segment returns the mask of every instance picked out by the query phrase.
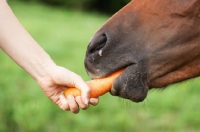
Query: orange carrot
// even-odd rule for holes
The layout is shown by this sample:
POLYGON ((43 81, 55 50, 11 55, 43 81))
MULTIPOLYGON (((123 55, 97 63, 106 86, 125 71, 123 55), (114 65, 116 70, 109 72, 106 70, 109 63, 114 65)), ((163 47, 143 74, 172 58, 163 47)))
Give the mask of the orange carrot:
MULTIPOLYGON (((104 78, 91 80, 86 82, 90 88, 91 90, 90 94, 90 98, 96 98, 106 93, 111 89, 113 81, 125 70, 123 69, 120 70, 104 78)), ((67 89, 64 93, 65 96, 67 96, 71 94, 71 95, 76 96, 81 96, 81 91, 79 89, 75 88, 67 88, 67 89)))

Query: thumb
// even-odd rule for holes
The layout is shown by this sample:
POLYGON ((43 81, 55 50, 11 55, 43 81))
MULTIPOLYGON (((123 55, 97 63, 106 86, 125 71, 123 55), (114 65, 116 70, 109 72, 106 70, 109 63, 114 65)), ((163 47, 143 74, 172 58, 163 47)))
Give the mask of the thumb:
POLYGON ((74 82, 75 88, 78 88, 81 92, 82 99, 85 104, 88 105, 90 96, 90 89, 88 85, 87 85, 85 81, 83 81, 83 80, 79 75, 75 75, 77 76, 73 78, 75 79, 74 82))

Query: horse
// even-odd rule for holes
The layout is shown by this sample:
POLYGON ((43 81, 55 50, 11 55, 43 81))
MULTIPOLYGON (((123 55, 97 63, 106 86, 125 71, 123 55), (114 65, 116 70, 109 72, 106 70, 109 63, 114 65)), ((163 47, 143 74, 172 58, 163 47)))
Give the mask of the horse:
POLYGON ((171 84, 177 83, 192 78, 198 77, 200 74, 200 0, 132 0, 125 6, 106 21, 94 35, 88 45, 84 61, 86 70, 91 78, 102 78, 120 69, 125 68, 124 72, 114 81, 110 93, 114 96, 118 96, 122 98, 128 99, 134 102, 141 102, 146 98, 148 91, 154 88, 164 88, 171 84))

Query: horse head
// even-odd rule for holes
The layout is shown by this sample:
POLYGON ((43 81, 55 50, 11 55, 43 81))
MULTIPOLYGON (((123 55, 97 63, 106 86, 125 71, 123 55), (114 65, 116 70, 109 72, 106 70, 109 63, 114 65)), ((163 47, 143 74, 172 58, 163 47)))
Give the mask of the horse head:
POLYGON ((167 0, 163 1, 159 0, 133 0, 110 18, 95 34, 89 44, 87 49, 85 61, 85 66, 88 73, 91 78, 102 78, 122 68, 126 69, 114 82, 111 90, 111 94, 137 102, 143 101, 146 97, 149 89, 156 88, 161 88, 174 83, 180 82, 187 79, 199 76, 200 74, 200 0, 167 0))

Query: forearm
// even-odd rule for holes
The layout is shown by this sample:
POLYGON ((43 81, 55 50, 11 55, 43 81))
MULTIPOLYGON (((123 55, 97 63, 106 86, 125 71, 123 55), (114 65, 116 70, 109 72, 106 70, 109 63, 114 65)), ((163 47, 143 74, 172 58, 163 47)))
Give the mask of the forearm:
POLYGON ((52 61, 50 57, 37 43, 27 32, 19 22, 12 12, 11 10, 5 1, 6 0, 0 0, 0 48, 6 52, 14 61, 24 69, 34 78, 38 81, 44 76, 46 76, 48 68, 55 66, 54 62, 52 61))

